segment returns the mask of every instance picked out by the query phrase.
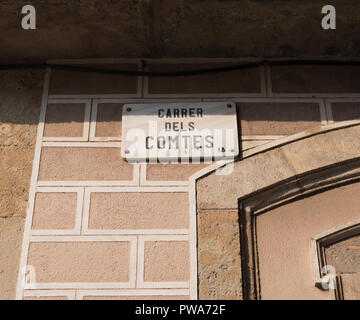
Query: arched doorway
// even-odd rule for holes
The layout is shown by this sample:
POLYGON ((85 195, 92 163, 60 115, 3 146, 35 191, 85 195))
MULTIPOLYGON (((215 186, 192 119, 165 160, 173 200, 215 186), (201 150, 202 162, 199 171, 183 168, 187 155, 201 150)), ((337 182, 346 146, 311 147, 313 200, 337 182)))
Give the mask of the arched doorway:
POLYGON ((323 252, 327 250, 327 260, 331 261, 330 253, 340 241, 348 241, 348 247, 354 247, 343 255, 346 259, 354 259, 354 266, 358 258, 356 254, 349 258, 349 254, 357 252, 353 240, 356 244, 360 219, 360 126, 343 124, 330 131, 304 134, 300 139, 295 138, 270 149, 260 149, 252 155, 235 163, 232 174, 228 175, 218 175, 212 172, 197 180, 196 190, 198 233, 198 284, 199 298, 252 299, 346 299, 357 294, 353 269, 345 275, 340 268, 336 274, 335 290, 328 290, 321 287, 321 283, 325 283, 321 273, 325 262, 323 252))

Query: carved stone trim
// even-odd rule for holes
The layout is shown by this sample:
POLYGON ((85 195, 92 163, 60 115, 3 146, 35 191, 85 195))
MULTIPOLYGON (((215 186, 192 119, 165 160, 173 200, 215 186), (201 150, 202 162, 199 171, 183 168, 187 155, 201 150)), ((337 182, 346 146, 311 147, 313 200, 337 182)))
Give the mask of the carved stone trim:
MULTIPOLYGON (((295 177, 290 181, 286 181, 274 187, 265 190, 249 197, 244 197, 239 199, 240 234, 242 246, 241 258, 242 264, 243 288, 243 293, 244 299, 252 300, 261 299, 261 285, 259 273, 256 224, 256 216, 289 202, 297 200, 307 195, 313 194, 335 188, 341 185, 348 184, 360 181, 360 160, 355 160, 333 167, 323 169, 303 175, 302 177, 295 177)), ((347 226, 339 230, 333 230, 319 236, 315 241, 315 246, 316 256, 318 263, 314 263, 314 268, 317 273, 315 277, 315 285, 318 286, 321 282, 321 276, 320 271, 322 267, 326 265, 324 253, 324 246, 328 245, 360 231, 360 220, 358 224, 347 226)), ((334 279, 336 287, 335 294, 336 299, 341 299, 341 288, 339 279, 334 279)))

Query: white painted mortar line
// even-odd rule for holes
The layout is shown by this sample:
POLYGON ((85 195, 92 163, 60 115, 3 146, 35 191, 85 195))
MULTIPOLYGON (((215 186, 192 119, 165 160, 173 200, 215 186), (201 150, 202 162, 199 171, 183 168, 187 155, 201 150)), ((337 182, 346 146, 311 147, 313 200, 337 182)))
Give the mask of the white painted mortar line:
POLYGON ((131 280, 126 282, 51 282, 35 283, 36 290, 51 290, 56 289, 54 290, 75 289, 113 289, 130 288, 134 288, 131 280))
POLYGON ((265 67, 264 65, 265 70, 266 84, 266 95, 267 97, 271 97, 272 95, 272 82, 271 71, 270 66, 266 65, 265 67))
POLYGON ((47 104, 49 87, 51 72, 51 68, 46 68, 44 76, 44 84, 41 105, 38 129, 37 130, 36 147, 35 147, 33 164, 32 169, 32 173, 30 185, 28 206, 26 216, 22 246, 22 250, 19 267, 18 281, 17 286, 16 299, 21 300, 23 292, 23 280, 25 276, 22 272, 27 264, 27 260, 29 243, 29 238, 32 222, 32 217, 33 213, 37 179, 39 170, 41 147, 41 140, 43 136, 46 108, 47 104))
POLYGON ((190 299, 194 300, 198 299, 197 294, 198 289, 197 278, 198 271, 197 270, 197 223, 196 200, 196 194, 195 179, 193 182, 190 178, 189 183, 189 213, 190 233, 189 238, 190 254, 189 258, 190 268, 190 299))
POLYGON ((166 193, 171 192, 177 193, 178 192, 184 193, 189 191, 188 187, 88 187, 89 192, 107 192, 111 193, 126 192, 124 193, 133 192, 152 192, 150 193, 157 192, 162 192, 166 193))
POLYGON ((74 186, 91 187, 101 186, 105 187, 116 186, 138 186, 138 181, 134 180, 128 181, 98 181, 100 180, 92 181, 64 181, 66 180, 60 181, 38 181, 37 185, 40 187, 70 187, 74 186))
POLYGON ((260 91, 262 96, 265 97, 267 96, 267 90, 266 77, 266 73, 265 66, 261 65, 260 67, 259 65, 260 83, 260 91))
POLYGON ((82 231, 82 235, 136 235, 134 234, 143 235, 185 235, 189 234, 189 229, 86 229, 82 231))
POLYGON ((324 103, 324 100, 323 100, 319 103, 320 113, 320 120, 321 126, 325 126, 328 125, 328 120, 326 111, 326 107, 324 103))
POLYGON ((75 290, 24 290, 24 297, 39 297, 37 298, 46 297, 57 297, 66 296, 68 300, 74 300, 75 298, 75 290))
POLYGON ((330 124, 334 123, 333 115, 332 110, 332 101, 327 99, 325 99, 326 103, 326 109, 328 121, 328 124, 330 124))
POLYGON ((79 142, 61 141, 57 142, 56 141, 52 142, 43 142, 42 145, 44 147, 79 147, 77 148, 84 147, 88 147, 105 148, 103 147, 110 148, 121 148, 121 143, 119 142, 114 142, 110 141, 106 142, 97 142, 89 141, 79 142))
POLYGON ((134 94, 50 94, 49 97, 51 99, 62 99, 66 98, 71 99, 129 99, 133 98, 134 99, 138 99, 140 98, 138 94, 136 93, 134 94))
POLYGON ((189 295, 189 289, 123 289, 121 290, 78 290, 77 295, 79 300, 81 300, 87 296, 91 297, 92 296, 185 296, 189 295))
POLYGON ((97 111, 97 104, 96 100, 92 99, 92 104, 90 122, 89 139, 89 141, 94 141, 96 134, 96 129, 97 111))

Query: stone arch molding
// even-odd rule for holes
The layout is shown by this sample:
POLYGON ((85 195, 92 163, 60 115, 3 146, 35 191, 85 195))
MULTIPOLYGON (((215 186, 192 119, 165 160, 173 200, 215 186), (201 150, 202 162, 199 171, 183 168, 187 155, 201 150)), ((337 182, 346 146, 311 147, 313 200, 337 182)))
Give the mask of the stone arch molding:
MULTIPOLYGON (((300 133, 267 145, 252 149, 243 158, 233 163, 233 172, 228 175, 215 174, 220 165, 215 165, 200 172, 192 177, 194 191, 193 210, 198 217, 198 231, 201 226, 199 222, 199 216, 201 212, 213 210, 217 212, 228 210, 237 210, 239 218, 241 253, 241 262, 242 294, 240 298, 249 299, 261 299, 261 293, 257 252, 255 216, 299 198, 344 184, 360 181, 360 121, 355 121, 339 123, 322 128, 300 133)), ((314 270, 314 287, 319 280, 317 270, 314 270)), ((355 225, 359 222, 344 221, 342 225, 355 225)), ((201 281, 208 281, 199 274, 199 282, 198 287, 202 287, 201 281)), ((202 241, 198 239, 198 254, 202 249, 202 241)), ((206 294, 199 292, 199 298, 209 298, 206 294)), ((200 258, 197 265, 203 264, 200 258)))

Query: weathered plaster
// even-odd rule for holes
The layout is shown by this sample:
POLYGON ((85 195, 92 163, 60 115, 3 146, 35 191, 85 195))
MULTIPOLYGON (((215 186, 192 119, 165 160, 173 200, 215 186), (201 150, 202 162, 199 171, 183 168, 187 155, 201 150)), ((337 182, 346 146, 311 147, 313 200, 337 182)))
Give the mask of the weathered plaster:
POLYGON ((1 288, 0 293, 0 299, 14 299, 21 248, 21 243, 28 199, 30 179, 35 146, 43 78, 43 72, 39 70, 27 70, 0 71, 0 177, 0 279, 1 288))

